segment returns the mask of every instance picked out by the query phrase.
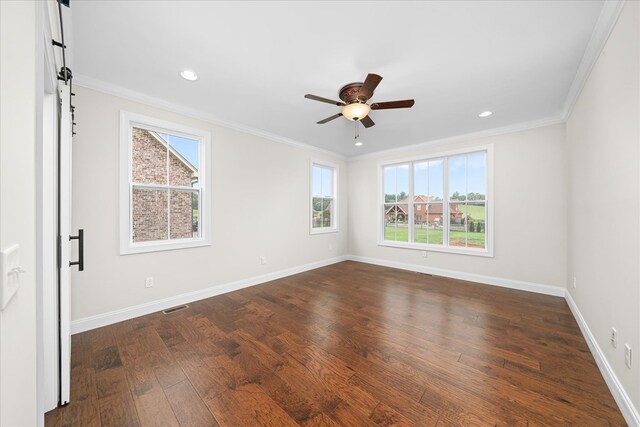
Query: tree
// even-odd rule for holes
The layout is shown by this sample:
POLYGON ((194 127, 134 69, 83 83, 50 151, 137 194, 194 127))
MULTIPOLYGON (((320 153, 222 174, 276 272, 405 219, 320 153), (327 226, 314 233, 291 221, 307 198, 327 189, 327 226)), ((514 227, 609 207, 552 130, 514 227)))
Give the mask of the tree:
POLYGON ((452 194, 451 199, 454 200, 465 201, 466 199, 466 195, 461 195, 457 190, 456 192, 452 194))
POLYGON ((394 203, 397 201, 399 202, 408 198, 408 194, 403 191, 397 195, 397 200, 396 199, 396 194, 385 194, 385 203, 394 203))

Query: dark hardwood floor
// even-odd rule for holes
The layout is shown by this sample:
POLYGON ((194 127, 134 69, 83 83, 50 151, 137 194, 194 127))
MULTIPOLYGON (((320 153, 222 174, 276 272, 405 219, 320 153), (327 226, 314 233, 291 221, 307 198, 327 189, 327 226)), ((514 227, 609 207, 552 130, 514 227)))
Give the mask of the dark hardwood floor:
POLYGON ((169 314, 157 313, 72 336, 72 403, 47 414, 46 425, 107 426, 248 426, 252 425, 359 426, 415 425, 420 426, 558 426, 565 425, 588 426, 626 425, 563 298, 558 298, 352 262, 344 262, 194 303, 186 309, 169 314))

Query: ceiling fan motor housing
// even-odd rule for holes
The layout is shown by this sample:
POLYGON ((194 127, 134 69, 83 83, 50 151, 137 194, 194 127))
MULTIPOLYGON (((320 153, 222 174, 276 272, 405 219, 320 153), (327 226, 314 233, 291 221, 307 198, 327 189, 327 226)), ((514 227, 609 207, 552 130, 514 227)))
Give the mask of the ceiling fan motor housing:
POLYGON ((349 104, 355 102, 359 102, 363 103, 367 101, 367 98, 358 99, 358 94, 363 84, 362 82, 355 82, 346 85, 341 88, 339 92, 339 97, 344 103, 349 104))

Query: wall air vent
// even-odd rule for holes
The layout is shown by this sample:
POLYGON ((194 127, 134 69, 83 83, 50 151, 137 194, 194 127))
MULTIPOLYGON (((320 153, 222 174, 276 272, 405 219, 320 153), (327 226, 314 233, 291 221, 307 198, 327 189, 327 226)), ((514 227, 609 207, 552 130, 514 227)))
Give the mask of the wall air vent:
POLYGON ((185 309, 189 307, 188 305, 182 305, 174 307, 161 311, 165 314, 168 314, 185 309))

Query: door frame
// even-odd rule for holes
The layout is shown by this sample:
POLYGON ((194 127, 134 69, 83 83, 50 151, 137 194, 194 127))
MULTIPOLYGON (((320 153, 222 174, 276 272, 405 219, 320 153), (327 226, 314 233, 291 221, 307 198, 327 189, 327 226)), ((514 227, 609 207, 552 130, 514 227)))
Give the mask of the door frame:
POLYGON ((59 400, 59 374, 57 276, 57 142, 58 136, 57 101, 58 81, 57 77, 58 59, 52 43, 53 38, 51 25, 59 20, 51 14, 50 6, 45 2, 38 2, 36 9, 37 26, 39 33, 37 37, 36 92, 36 104, 38 108, 36 119, 36 201, 37 205, 36 228, 36 285, 37 368, 36 372, 38 425, 44 425, 44 414, 57 407, 59 400))

